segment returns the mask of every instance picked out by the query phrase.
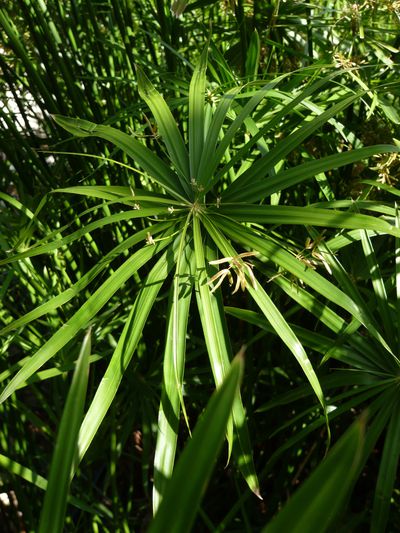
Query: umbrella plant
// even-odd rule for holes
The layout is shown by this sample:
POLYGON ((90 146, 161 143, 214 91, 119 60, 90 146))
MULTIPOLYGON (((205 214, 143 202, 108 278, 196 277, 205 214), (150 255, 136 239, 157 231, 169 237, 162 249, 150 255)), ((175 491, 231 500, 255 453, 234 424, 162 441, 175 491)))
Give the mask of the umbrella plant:
MULTIPOLYGON (((138 289, 121 333, 81 425, 78 441, 78 463, 85 455, 111 406, 162 288, 168 287, 169 297, 164 348, 164 366, 154 466, 153 507, 157 510, 173 471, 181 413, 190 427, 185 405, 184 381, 187 330, 195 306, 199 316, 212 374, 217 387, 222 384, 228 372, 233 354, 223 302, 230 285, 233 292, 245 291, 273 331, 296 359, 317 397, 324 419, 328 420, 326 403, 320 383, 305 349, 306 343, 290 324, 271 295, 269 282, 284 283, 284 273, 297 280, 309 288, 312 304, 320 297, 351 316, 349 326, 362 324, 386 353, 393 357, 393 345, 383 334, 373 313, 356 295, 341 284, 336 270, 328 269, 319 233, 313 228, 335 228, 400 236, 393 211, 382 216, 379 204, 340 205, 330 200, 318 206, 291 205, 291 191, 315 179, 322 196, 329 188, 329 173, 379 153, 397 153, 399 148, 391 145, 364 146, 315 158, 309 153, 294 164, 288 161, 296 150, 304 153, 305 142, 328 123, 342 135, 347 136, 338 118, 347 107, 372 96, 367 91, 338 88, 336 97, 321 104, 318 96, 334 83, 339 71, 324 73, 318 69, 304 70, 292 79, 289 90, 280 89, 289 76, 281 76, 263 84, 234 85, 221 95, 206 83, 208 45, 193 72, 187 97, 182 99, 184 122, 177 124, 173 111, 141 69, 136 69, 139 93, 151 111, 155 124, 151 148, 135 135, 82 119, 54 115, 55 122, 76 137, 96 137, 123 151, 131 160, 132 183, 126 186, 104 185, 79 185, 53 191, 59 194, 74 194, 102 200, 97 206, 106 215, 67 235, 64 228, 56 228, 37 244, 27 249, 16 245, 16 252, 3 260, 2 264, 28 261, 38 255, 65 248, 79 239, 90 240, 91 234, 106 226, 125 223, 134 230, 67 289, 3 328, 3 336, 59 308, 80 293, 88 294, 86 300, 36 352, 22 360, 0 396, 3 402, 34 378, 39 370, 62 350, 85 328, 94 322, 98 313, 133 278, 138 282, 138 289), (308 230, 311 238, 303 249, 284 228, 308 230), (280 127, 286 120, 293 126, 288 136, 280 136, 280 127), (88 291, 95 280, 98 287, 92 292, 88 291)), ((240 394, 236 392, 226 433, 229 458, 231 453, 251 490, 259 497, 260 489, 254 465, 245 409, 240 394)), ((296 290, 290 294, 296 300, 296 290)))

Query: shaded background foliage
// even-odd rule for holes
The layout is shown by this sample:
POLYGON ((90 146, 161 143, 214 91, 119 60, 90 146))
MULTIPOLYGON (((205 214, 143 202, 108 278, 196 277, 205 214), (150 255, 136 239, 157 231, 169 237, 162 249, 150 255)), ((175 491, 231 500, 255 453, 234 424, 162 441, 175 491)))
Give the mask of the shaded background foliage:
MULTIPOLYGON (((180 130, 185 133, 190 77, 208 37, 210 41, 207 96, 210 106, 228 89, 253 81, 258 88, 278 75, 292 73, 256 117, 260 125, 264 115, 274 116, 289 96, 325 67, 343 69, 328 88, 315 95, 311 103, 323 110, 342 98, 342 87, 367 90, 366 97, 353 103, 287 156, 283 168, 291 168, 305 161, 373 144, 394 143, 399 137, 398 37, 399 7, 394 1, 304 3, 288 1, 189 1, 182 17, 175 17, 167 1, 85 0, 70 2, 21 0, 4 4, 0 11, 0 118, 2 129, 0 140, 0 214, 2 255, 39 242, 49 234, 75 231, 116 210, 114 206, 99 206, 82 196, 49 194, 54 189, 81 184, 137 187, 143 182, 128 168, 107 162, 105 156, 129 165, 129 158, 111 144, 90 137, 82 141, 70 137, 51 118, 52 114, 79 117, 97 123, 111 125, 145 141, 155 154, 165 156, 156 123, 138 94, 136 67, 142 68, 168 101, 180 130), (77 154, 102 154, 101 161, 77 154)), ((247 343, 246 368, 242 390, 264 503, 251 496, 234 465, 226 467, 222 456, 204 499, 196 526, 198 530, 259 531, 324 457, 326 435, 320 410, 298 367, 277 336, 253 323, 232 317, 227 319, 234 352, 247 343)), ((151 483, 169 293, 161 291, 111 409, 72 484, 70 493, 92 508, 88 513, 69 505, 65 528, 71 531, 146 529, 151 517, 151 483)), ((16 515, 16 504, 2 509, 9 531, 34 528, 37 504, 42 498, 41 490, 20 478, 10 459, 46 476, 55 436, 69 386, 69 376, 79 352, 81 339, 74 339, 24 388, 1 406, 2 485, 4 492, 15 493, 22 516, 16 515)), ((109 251, 145 225, 140 221, 123 221, 117 226, 106 226, 46 256, 29 257, 2 270, 0 321, 4 327, 75 283, 109 251)), ((324 201, 370 199, 382 206, 394 205, 390 192, 360 182, 380 178, 380 185, 397 186, 398 160, 385 155, 373 160, 354 163, 329 173, 329 189, 307 182, 281 192, 279 202, 285 205, 305 205, 324 201)), ((135 295, 150 267, 146 266, 116 294, 96 317, 87 404, 91 401, 121 333, 135 295)), ((108 272, 53 313, 3 336, 1 378, 4 382, 19 368, 22 357, 37 350, 82 305, 107 276, 108 272)), ((327 338, 318 340, 323 349, 310 344, 309 357, 317 368, 328 344, 348 347, 345 339, 338 342, 331 330, 295 300, 304 287, 288 275, 287 286, 271 263, 263 265, 269 278, 279 275, 267 288, 276 305, 291 324, 327 338)), ((187 339, 187 369, 185 375, 185 400, 192 428, 214 386, 196 307, 192 301, 187 339)), ((384 439, 377 440, 342 524, 350 530, 364 530, 369 521, 384 439)), ((340 259, 368 305, 374 300, 366 253, 357 242, 340 250, 340 259)), ((347 393, 354 399, 361 384, 371 385, 378 373, 374 368, 357 369, 361 376, 359 383, 343 379, 325 389, 334 368, 349 368, 349 361, 330 361, 317 371, 325 393, 334 398, 347 393)), ((385 282, 393 318, 398 305, 393 237, 374 238, 375 253, 385 282)), ((279 227, 279 238, 306 260, 320 263, 304 265, 327 275, 319 258, 312 257, 306 227, 279 227)), ((282 117, 268 142, 269 149, 288 136, 307 113, 303 109, 282 117)), ((330 424, 334 441, 369 401, 354 403, 330 424)), ((257 311, 246 292, 231 296, 224 290, 224 305, 257 311)), ((244 130, 234 140, 238 151, 250 137, 244 130)), ((322 237, 333 246, 338 229, 328 229, 322 237)), ((400 521, 397 503, 392 504, 393 531, 400 521)), ((180 449, 187 440, 187 429, 181 420, 180 449)), ((379 304, 373 304, 373 310, 379 319, 379 304)))

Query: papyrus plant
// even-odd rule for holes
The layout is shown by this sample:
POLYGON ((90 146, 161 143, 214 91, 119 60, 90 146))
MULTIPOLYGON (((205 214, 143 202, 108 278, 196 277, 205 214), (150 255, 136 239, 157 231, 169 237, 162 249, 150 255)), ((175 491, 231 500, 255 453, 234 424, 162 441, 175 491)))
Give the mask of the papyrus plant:
MULTIPOLYGON (((162 147, 157 153, 136 137, 106 125, 99 125, 80 119, 55 116, 55 121, 76 137, 99 137, 125 152, 139 175, 134 186, 75 186, 57 192, 98 198, 108 207, 120 204, 125 210, 104 217, 67 236, 54 235, 48 242, 8 258, 3 263, 20 260, 61 247, 103 226, 129 220, 142 220, 142 227, 121 242, 69 289, 2 329, 2 335, 54 310, 87 287, 118 257, 120 263, 54 335, 33 354, 28 356, 2 392, 0 401, 4 402, 64 347, 80 331, 93 321, 98 313, 131 277, 144 271, 140 287, 106 370, 83 421, 78 442, 79 461, 85 455, 114 399, 161 288, 168 282, 170 295, 166 329, 163 379, 154 467, 153 505, 157 509, 173 469, 181 409, 186 417, 183 391, 187 327, 192 297, 196 302, 212 372, 217 387, 222 383, 230 366, 232 350, 223 307, 223 292, 229 290, 226 280, 232 277, 236 287, 247 291, 274 331, 295 357, 311 385, 324 414, 326 410, 323 392, 303 345, 269 294, 269 276, 263 273, 263 264, 273 265, 277 273, 283 270, 343 310, 368 329, 373 337, 385 343, 370 313, 330 280, 327 272, 312 268, 278 228, 301 226, 371 230, 398 236, 400 231, 389 220, 325 206, 321 208, 279 203, 279 194, 329 171, 382 152, 396 152, 397 148, 390 145, 371 146, 307 161, 291 168, 285 164, 288 156, 328 121, 334 122, 342 111, 365 95, 365 91, 353 92, 340 89, 336 103, 321 107, 312 103, 313 96, 328 86, 336 73, 318 77, 288 94, 278 90, 283 78, 278 78, 261 87, 235 87, 214 99, 208 90, 206 77, 207 53, 205 48, 190 83, 185 124, 178 125, 167 103, 141 70, 137 72, 139 92, 153 114, 162 147), (272 143, 281 122, 294 113, 300 116, 290 135, 272 143), (226 275, 216 273, 223 267, 226 275)), ((227 430, 228 446, 248 484, 255 494, 259 494, 244 406, 237 392, 227 430)))

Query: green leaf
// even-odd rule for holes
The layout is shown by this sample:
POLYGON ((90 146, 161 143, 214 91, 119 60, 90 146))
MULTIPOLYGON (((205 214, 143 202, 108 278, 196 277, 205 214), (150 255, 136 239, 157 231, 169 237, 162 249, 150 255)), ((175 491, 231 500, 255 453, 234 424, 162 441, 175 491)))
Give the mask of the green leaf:
POLYGON ((395 106, 389 105, 383 102, 382 99, 378 99, 378 104, 388 119, 395 124, 400 124, 400 117, 398 112, 395 106))
POLYGON ((150 312, 157 296, 165 280, 176 261, 176 246, 179 242, 179 237, 175 242, 175 250, 170 247, 157 262, 145 280, 144 284, 136 298, 117 345, 102 379, 97 388, 95 395, 83 421, 78 443, 79 453, 79 462, 83 458, 114 399, 123 377, 139 341, 150 312))
POLYGON ((400 236, 396 227, 382 219, 370 216, 347 211, 347 212, 309 207, 284 206, 266 205, 235 205, 224 207, 222 204, 218 211, 218 214, 228 216, 232 219, 244 222, 254 222, 260 224, 281 225, 285 224, 290 225, 320 226, 350 229, 368 229, 383 232, 394 235, 400 236))
POLYGON ((393 322, 393 317, 390 311, 389 303, 385 285, 379 266, 376 254, 371 240, 366 231, 361 231, 361 240, 367 265, 369 269, 371 278, 376 301, 377 309, 379 313, 380 319, 386 334, 386 338, 389 344, 396 351, 395 345, 396 341, 395 328, 393 322))
MULTIPOLYGON (((279 126, 282 120, 289 115, 294 110, 301 105, 309 105, 308 97, 317 91, 321 91, 324 85, 340 74, 340 71, 336 71, 309 85, 294 97, 289 96, 285 93, 274 89, 276 85, 289 76, 289 74, 282 75, 277 78, 258 91, 244 107, 237 106, 240 110, 231 127, 229 127, 221 142, 217 155, 220 159, 223 155, 222 149, 227 149, 228 145, 231 141, 235 132, 240 126, 244 122, 250 117, 251 112, 261 101, 265 97, 269 95, 273 95, 288 101, 281 109, 277 111, 269 121, 261 129, 255 128, 259 131, 252 135, 251 139, 245 143, 243 147, 236 151, 235 155, 224 166, 221 170, 216 173, 215 181, 217 181, 223 176, 235 165, 247 158, 251 148, 262 139, 266 137, 268 132, 279 126)), ((273 178, 270 175, 268 182, 273 178)))
POLYGON ((249 292, 270 324, 273 328, 278 336, 286 345, 295 357, 302 369, 314 391, 325 413, 326 413, 326 404, 323 392, 320 385, 318 378, 306 353, 302 345, 290 326, 284 318, 279 310, 268 295, 263 289, 261 285, 257 282, 254 288, 248 283, 247 288, 249 292))
POLYGON ((303 182, 306 180, 314 177, 321 173, 359 161, 380 153, 396 153, 400 151, 400 148, 392 145, 376 145, 335 154, 301 164, 283 171, 279 172, 275 175, 267 176, 268 172, 264 173, 252 182, 250 188, 243 187, 236 190, 234 195, 230 195, 232 190, 228 189, 222 194, 223 202, 253 202, 270 195, 303 182))
POLYGON ((142 266, 147 262, 159 251, 169 243, 165 240, 157 243, 155 246, 148 246, 140 250, 134 254, 109 277, 86 301, 78 311, 30 358, 27 361, 3 391, 0 396, 0 403, 4 401, 23 383, 28 379, 41 367, 69 342, 80 329, 85 328, 95 315, 107 302, 118 289, 142 266))
POLYGON ((220 132, 229 109, 235 97, 241 88, 235 87, 222 96, 213 115, 211 123, 208 129, 207 135, 202 155, 199 166, 197 179, 200 187, 208 188, 212 182, 214 167, 212 163, 214 158, 215 153, 220 132))
POLYGON ((285 250, 277 243, 272 240, 269 236, 265 235, 261 237, 251 230, 233 221, 226 217, 213 217, 213 221, 219 230, 244 246, 260 253, 259 260, 266 261, 272 261, 286 271, 290 272, 296 276, 296 278, 303 281, 332 302, 351 313, 354 318, 365 325, 373 336, 387 349, 389 353, 393 356, 387 344, 376 327, 375 324, 371 323, 370 314, 366 309, 364 302, 361 305, 353 300, 350 296, 312 269, 307 267, 297 258, 285 250))
POLYGON ((163 187, 175 197, 181 200, 185 200, 186 193, 181 184, 178 177, 166 164, 148 148, 142 144, 133 137, 110 126, 99 125, 85 120, 74 118, 64 117, 60 115, 53 115, 54 120, 63 128, 76 136, 83 137, 94 136, 99 137, 113 143, 135 161, 149 174, 150 178, 163 187))
MULTIPOLYGON (((216 385, 220 385, 229 367, 230 342, 226 326, 222 303, 215 294, 211 294, 210 288, 207 284, 207 269, 204 251, 208 252, 208 259, 215 259, 215 254, 210 247, 205 247, 202 239, 199 218, 195 217, 193 221, 194 227, 194 241, 197 273, 196 294, 201 321, 214 378, 216 385)), ((235 432, 233 443, 229 431, 228 432, 228 443, 231 449, 233 444, 233 450, 238 461, 239 467, 247 483, 252 491, 259 497, 259 485, 255 471, 247 428, 245 412, 239 394, 234 403, 232 412, 233 424, 235 432)))
MULTIPOLYGON (((354 365, 355 354, 353 349, 348 346, 342 346, 340 345, 332 347, 335 340, 331 337, 317 333, 306 328, 299 327, 294 324, 288 324, 303 346, 311 349, 324 355, 330 348, 332 351, 331 356, 341 361, 354 365)), ((269 333, 275 333, 275 330, 266 319, 264 315, 245 309, 229 307, 225 307, 225 312, 230 315, 235 317, 242 321, 245 321, 255 325, 269 333)))
MULTIPOLYGON (((170 206, 183 206, 182 202, 177 201, 166 195, 162 195, 143 189, 120 186, 77 186, 54 190, 53 193, 68 193, 82 195, 94 198, 99 198, 116 202, 126 203, 128 205, 132 206, 138 202, 150 202, 159 207, 163 204, 170 206)), ((152 207, 147 205, 146 205, 146 207, 152 207)))
MULTIPOLYGON (((0 454, 0 467, 14 476, 18 476, 38 488, 44 491, 47 491, 48 482, 45 478, 37 473, 4 455, 0 454)), ((106 515, 110 518, 112 518, 112 513, 105 507, 100 510, 94 506, 92 507, 87 504, 82 500, 72 496, 68 495, 67 501, 76 508, 92 514, 106 515)))
POLYGON ((207 42, 192 77, 189 90, 189 148, 190 170, 190 180, 194 180, 193 183, 198 183, 198 171, 203 151, 205 132, 204 128, 205 120, 204 121, 205 114, 204 103, 205 99, 206 77, 208 50, 209 43, 207 42))
MULTIPOLYGON (((121 221, 130 220, 147 216, 162 214, 168 214, 168 209, 158 207, 157 208, 143 209, 139 210, 125 211, 104 217, 91 223, 85 225, 78 230, 64 237, 60 237, 50 242, 46 242, 42 244, 37 243, 32 247, 25 251, 18 253, 0 261, 0 266, 4 264, 12 263, 28 257, 33 257, 51 252, 60 248, 64 247, 95 230, 111 224, 117 223, 121 221)), ((156 233, 160 227, 155 229, 156 233)), ((154 231, 152 226, 151 231, 154 231)), ((146 232, 149 231, 149 227, 146 232)), ((143 233, 138 232, 142 235, 143 233)))
MULTIPOLYGON (((243 107, 239 106, 237 115, 230 126, 225 132, 215 151, 213 158, 209 161, 209 174, 213 177, 213 181, 217 181, 227 171, 226 167, 229 167, 229 164, 224 167, 220 173, 217 173, 215 177, 216 170, 225 154, 236 133, 251 114, 254 109, 256 108, 271 89, 280 83, 287 75, 282 75, 270 82, 255 93, 251 97, 243 107)), ((244 150, 243 159, 247 158, 248 150, 244 150)), ((205 190, 206 191, 213 186, 211 182, 205 190)))
POLYGON ((136 66, 139 94, 145 100, 152 112, 157 124, 158 129, 165 144, 172 162, 178 171, 181 183, 189 198, 191 194, 191 189, 189 183, 189 160, 187 150, 174 118, 170 110, 163 97, 158 92, 139 66, 136 66))
POLYGON ((154 519, 148 531, 150 533, 163 533, 167 531, 171 533, 185 533, 190 531, 205 488, 210 477, 217 457, 222 446, 233 403, 238 393, 243 367, 243 358, 239 355, 234 360, 228 372, 220 386, 210 400, 204 413, 195 428, 192 439, 187 444, 178 462, 174 473, 167 486, 166 492, 154 519))
POLYGON ((38 533, 58 533, 64 531, 64 522, 69 488, 73 463, 76 458, 78 434, 82 421, 88 380, 89 358, 91 351, 91 333, 90 328, 85 336, 75 370, 61 420, 49 474, 48 483, 40 518, 38 533))
MULTIPOLYGON (((295 357, 304 372, 312 387, 326 415, 326 406, 324 396, 318 379, 310 361, 302 345, 285 319, 255 277, 250 278, 249 272, 252 271, 251 267, 243 262, 243 272, 246 278, 246 287, 252 297, 278 336, 286 345, 295 357)), ((231 257, 238 257, 237 253, 232 246, 221 237, 221 233, 215 227, 210 220, 204 217, 203 222, 207 230, 216 243, 220 248, 222 253, 231 257)))
MULTIPOLYGON (((139 231, 119 244, 108 253, 74 284, 61 293, 35 308, 21 317, 15 320, 0 330, 0 336, 4 336, 8 332, 24 326, 36 319, 55 310, 80 294, 99 274, 109 267, 110 263, 117 257, 136 244, 145 240, 148 232, 148 227, 143 230, 139 231)), ((168 227, 164 222, 151 226, 152 237, 168 227)))
POLYGON ((397 470, 400 452, 400 424, 399 411, 400 405, 398 400, 393 407, 385 439, 374 498, 370 533, 380 533, 386 530, 389 517, 392 496, 397 477, 397 470))
POLYGON ((260 39, 258 33, 255 28, 251 36, 246 56, 245 68, 246 76, 250 80, 256 80, 258 71, 260 56, 260 39))
POLYGON ((326 458, 317 468, 292 497, 275 519, 263 529, 263 533, 280 533, 284 532, 301 533, 312 531, 325 532, 342 510, 353 486, 362 452, 366 420, 364 416, 354 423, 351 427, 333 448, 326 458))
MULTIPOLYGON (((368 180, 364 180, 360 181, 361 184, 365 184, 370 185, 377 188, 378 190, 381 189, 395 196, 400 196, 400 190, 399 190, 392 185, 390 185, 383 183, 378 182, 380 181, 368 180)), ((400 149, 399 147, 395 147, 396 149, 396 153, 400 149)))
POLYGON ((326 122, 363 95, 366 91, 360 91, 341 101, 310 121, 305 121, 296 131, 280 142, 266 155, 254 162, 248 170, 241 175, 228 187, 224 196, 227 201, 237 201, 244 189, 248 191, 248 194, 254 194, 253 188, 258 185, 260 179, 265 179, 268 174, 278 162, 282 160, 308 137, 314 133, 326 122))
POLYGON ((172 474, 174 464, 180 418, 180 407, 183 400, 183 395, 182 391, 185 360, 187 326, 193 285, 192 274, 194 267, 194 255, 188 246, 178 257, 177 271, 174 280, 174 284, 171 289, 172 301, 170 308, 165 345, 162 395, 159 410, 157 439, 154 462, 153 513, 157 510, 164 494, 168 481, 172 474))

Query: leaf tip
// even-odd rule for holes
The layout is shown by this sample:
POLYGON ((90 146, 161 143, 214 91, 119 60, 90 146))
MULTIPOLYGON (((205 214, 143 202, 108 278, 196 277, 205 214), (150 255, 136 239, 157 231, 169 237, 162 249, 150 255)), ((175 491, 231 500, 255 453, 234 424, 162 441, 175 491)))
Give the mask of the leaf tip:
POLYGON ((257 498, 261 501, 265 501, 264 500, 260 492, 260 490, 258 486, 257 488, 253 489, 253 492, 257 498))

